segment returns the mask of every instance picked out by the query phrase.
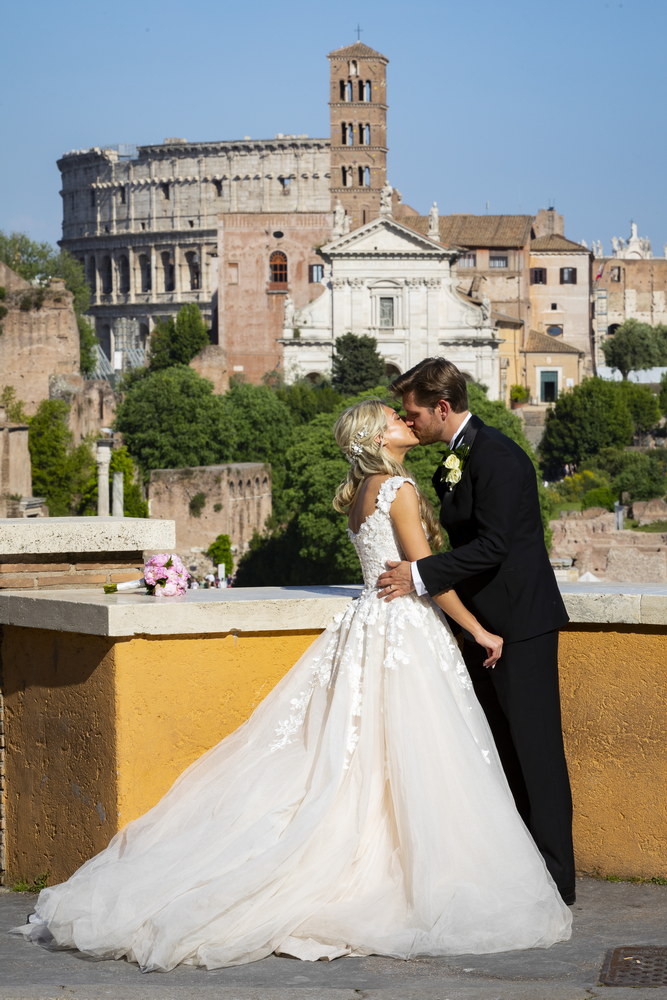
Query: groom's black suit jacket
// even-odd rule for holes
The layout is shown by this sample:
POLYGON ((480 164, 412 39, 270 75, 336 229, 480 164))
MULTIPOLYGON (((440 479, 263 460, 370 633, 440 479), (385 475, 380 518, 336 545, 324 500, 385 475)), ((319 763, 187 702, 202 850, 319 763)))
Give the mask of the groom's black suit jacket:
POLYGON ((471 448, 464 462, 461 481, 449 490, 440 481, 440 468, 436 471, 433 482, 441 501, 440 520, 449 535, 452 551, 418 560, 419 573, 429 594, 433 595, 454 587, 464 603, 486 627, 512 643, 562 628, 568 618, 546 551, 540 514, 535 468, 525 452, 506 436, 473 415, 464 430, 462 442, 471 448))

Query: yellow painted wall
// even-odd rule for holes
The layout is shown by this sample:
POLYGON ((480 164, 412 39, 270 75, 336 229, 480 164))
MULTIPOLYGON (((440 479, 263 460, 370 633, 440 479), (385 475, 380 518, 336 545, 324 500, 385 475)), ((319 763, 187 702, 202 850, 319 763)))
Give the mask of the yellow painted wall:
MULTIPOLYGON (((5 626, 2 645, 7 743, 7 877, 35 877, 49 870, 51 883, 61 880, 104 845, 117 829, 152 806, 188 764, 236 728, 306 649, 318 632, 111 639, 5 626)), ((626 876, 667 876, 667 697, 667 637, 664 628, 574 625, 560 638, 564 728, 575 802, 575 850, 579 871, 626 876)))
POLYGON ((667 635, 664 627, 576 626, 561 635, 560 659, 563 723, 574 801, 574 838, 577 869, 584 872, 624 876, 667 877, 667 635))
POLYGON ((312 642, 318 631, 304 631, 269 636, 262 634, 138 638, 116 645, 116 682, 119 825, 124 825, 154 805, 187 766, 239 726, 312 642))

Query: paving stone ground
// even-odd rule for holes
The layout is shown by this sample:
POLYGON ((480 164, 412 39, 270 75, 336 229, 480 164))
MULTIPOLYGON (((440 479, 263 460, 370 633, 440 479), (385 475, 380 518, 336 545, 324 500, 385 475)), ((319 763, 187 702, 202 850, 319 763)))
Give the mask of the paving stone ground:
POLYGON ((571 941, 550 948, 485 956, 462 956, 402 961, 377 957, 343 959, 330 963, 303 963, 290 959, 273 957, 248 965, 212 971, 181 967, 167 974, 144 974, 128 962, 90 961, 69 952, 50 952, 7 933, 8 929, 25 921, 35 897, 0 889, 0 1000, 195 1000, 370 1000, 612 1000, 667 1000, 667 986, 655 988, 600 987, 599 976, 606 951, 625 945, 654 945, 667 947, 667 885, 616 883, 586 878, 578 880, 578 899, 573 908, 574 929, 571 941))

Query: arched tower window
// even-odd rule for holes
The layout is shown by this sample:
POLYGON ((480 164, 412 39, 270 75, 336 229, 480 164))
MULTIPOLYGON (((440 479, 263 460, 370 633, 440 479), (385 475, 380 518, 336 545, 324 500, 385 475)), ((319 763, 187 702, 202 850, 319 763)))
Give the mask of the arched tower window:
POLYGON ((282 251, 274 251, 270 257, 269 263, 270 281, 272 285, 280 285, 287 286, 288 274, 287 257, 282 251))
POLYGON ((350 76, 356 76, 358 73, 358 64, 356 60, 349 60, 349 69, 348 71, 350 76))
POLYGON ((359 140, 360 144, 365 145, 370 145, 370 124, 359 124, 359 140))
POLYGON ((358 171, 359 186, 370 187, 371 183, 371 178, 370 169, 368 166, 364 167, 359 166, 358 171))
POLYGON ((342 175, 342 187, 351 187, 353 182, 352 181, 352 167, 346 166, 341 167, 342 175))
POLYGON ((352 92, 352 84, 350 81, 340 80, 340 99, 347 102, 352 101, 353 97, 352 92))
POLYGON ((371 81, 366 81, 364 85, 364 95, 362 99, 363 100, 369 103, 372 99, 372 86, 371 81))

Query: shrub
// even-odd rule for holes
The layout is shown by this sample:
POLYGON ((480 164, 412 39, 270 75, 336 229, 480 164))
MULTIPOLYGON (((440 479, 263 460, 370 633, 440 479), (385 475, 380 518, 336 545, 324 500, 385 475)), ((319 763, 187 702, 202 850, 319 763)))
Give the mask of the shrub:
POLYGON ((202 492, 198 492, 190 499, 189 506, 190 516, 198 518, 200 517, 207 500, 206 494, 202 492))
POLYGON ((596 507, 602 507, 610 511, 614 510, 614 504, 615 498, 610 486, 600 486, 589 490, 583 495, 581 503, 581 509, 584 510, 596 507))

